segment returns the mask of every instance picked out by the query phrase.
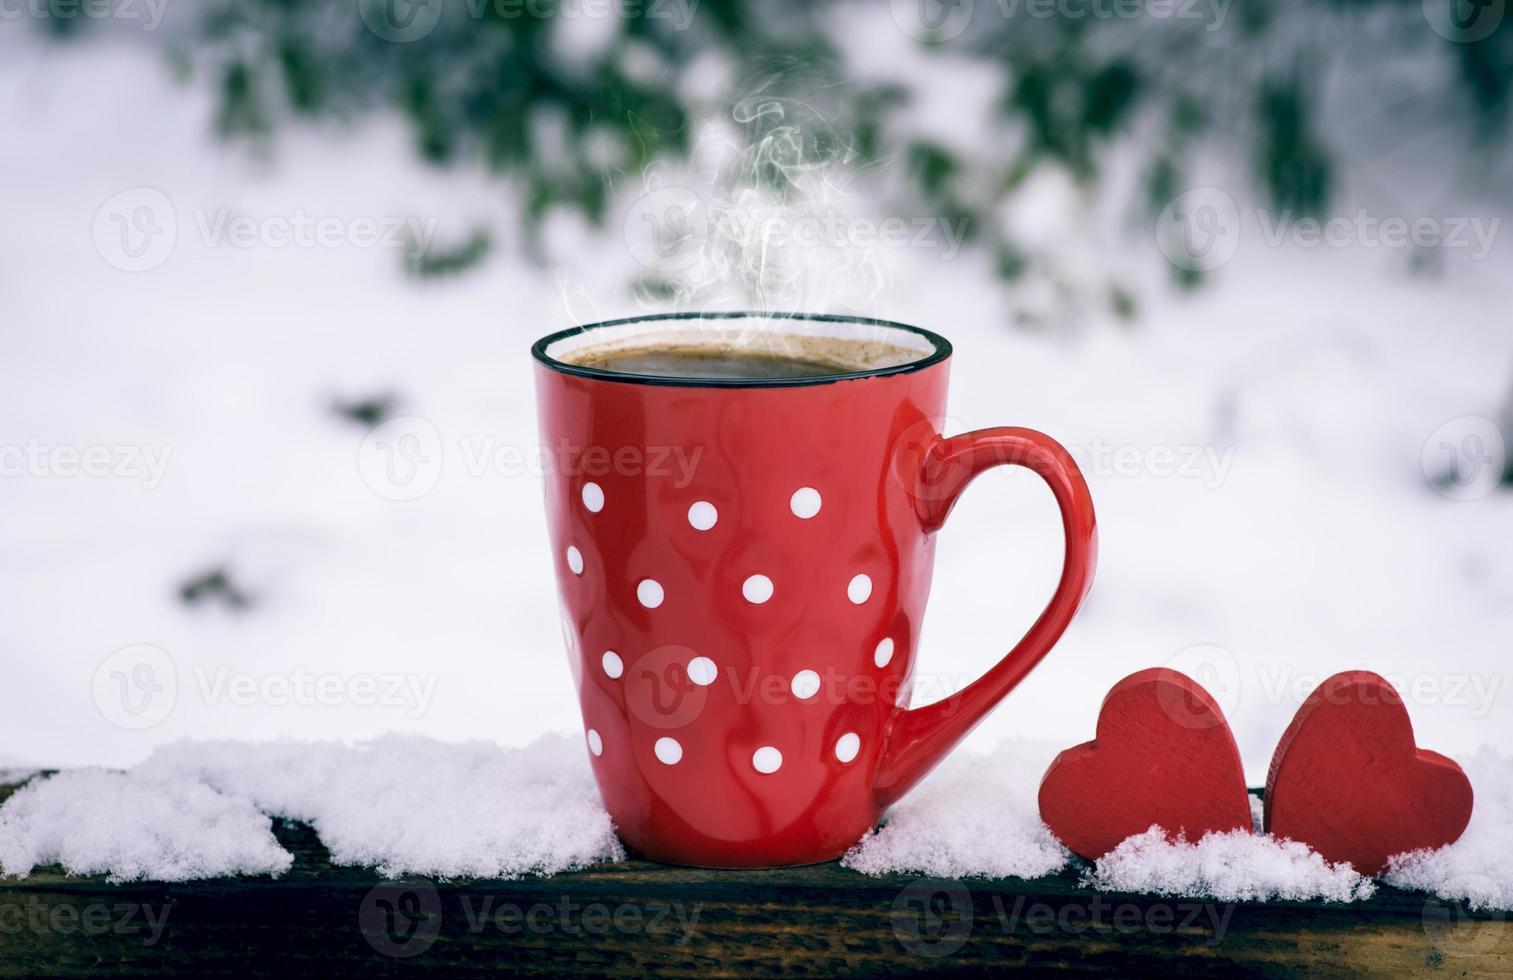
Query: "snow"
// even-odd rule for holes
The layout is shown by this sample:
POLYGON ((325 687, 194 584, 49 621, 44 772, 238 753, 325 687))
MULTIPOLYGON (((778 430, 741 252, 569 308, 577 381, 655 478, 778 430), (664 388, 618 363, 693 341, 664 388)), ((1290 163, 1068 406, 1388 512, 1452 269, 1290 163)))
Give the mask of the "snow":
POLYGON ((293 860, 272 836, 270 816, 304 821, 313 825, 335 864, 370 866, 383 874, 505 878, 558 872, 625 856, 597 794, 580 739, 552 734, 518 750, 478 742, 454 745, 417 737, 392 736, 361 744, 181 742, 164 748, 126 773, 81 768, 31 783, 0 806, 0 874, 25 876, 39 865, 57 863, 74 874, 106 873, 114 881, 142 879, 176 881, 227 875, 282 874, 293 860))
POLYGON ((1304 844, 1239 831, 1207 834, 1198 842, 1168 841, 1164 830, 1157 827, 1125 840, 1084 874, 1081 883, 1105 891, 1145 893, 1187 897, 1208 897, 1224 901, 1293 900, 1320 900, 1344 902, 1367 898, 1376 892, 1372 881, 1355 872, 1349 865, 1331 865, 1304 844))
POLYGON ((385 875, 422 874, 449 877, 509 878, 525 874, 550 874, 624 856, 589 770, 582 738, 548 734, 524 748, 508 749, 480 741, 456 745, 410 736, 389 736, 353 746, 283 742, 259 744, 181 742, 160 750, 139 769, 177 779, 199 781, 220 791, 249 798, 264 812, 311 823, 337 864, 373 866, 385 875))
MULTIPOLYGON (((576 736, 548 735, 515 750, 481 742, 454 744, 394 734, 366 743, 183 741, 168 745, 125 773, 87 767, 32 781, 0 806, 0 874, 26 876, 39 865, 60 864, 71 874, 108 874, 111 880, 184 880, 230 875, 283 874, 293 861, 272 836, 270 817, 310 823, 337 865, 370 866, 385 875, 504 878, 557 873, 626 857, 594 784, 584 745, 576 736)), ((1374 895, 1376 884, 1345 865, 1332 866, 1303 844, 1238 832, 1208 835, 1197 842, 1169 841, 1159 827, 1130 838, 1091 866, 1072 858, 1039 819, 1035 791, 1057 748, 1049 743, 1007 739, 990 753, 958 752, 890 811, 881 827, 865 836, 843 859, 844 866, 865 874, 908 873, 943 878, 1036 878, 1081 865, 1081 884, 1104 891, 1212 898, 1225 901, 1300 900, 1354 901, 1374 895)), ((1487 909, 1513 909, 1513 761, 1487 749, 1466 762, 1479 798, 1471 824, 1460 841, 1442 850, 1398 859, 1383 881, 1487 909)))
POLYGON ((1473 909, 1513 910, 1513 761, 1488 748, 1461 762, 1472 782, 1475 799, 1471 820, 1461 840, 1433 852, 1419 852, 1396 859, 1382 878, 1396 887, 1428 891, 1443 899, 1463 900, 1473 909))
MULTIPOLYGON (((863 838, 843 859, 843 865, 866 874, 916 874, 948 878, 1044 876, 1075 866, 1083 867, 1079 883, 1102 891, 1156 894, 1230 901, 1293 900, 1356 901, 1375 894, 1377 880, 1360 875, 1348 864, 1332 865, 1302 843, 1275 839, 1259 832, 1259 797, 1251 797, 1258 831, 1210 834, 1197 841, 1169 841, 1159 827, 1129 838, 1098 861, 1087 865, 1067 852, 1039 819, 1036 800, 1039 781, 1057 748, 1041 742, 1007 739, 988 753, 958 752, 890 810, 881 827, 863 838)), ((1459 899, 1478 909, 1513 909, 1513 759, 1487 748, 1463 762, 1478 798, 1471 822, 1461 840, 1441 850, 1400 859, 1381 880, 1398 887, 1430 892, 1444 899, 1459 899)))
POLYGON ((1055 873, 1065 866, 1070 855, 1040 819, 1035 795, 1041 777, 1059 749, 1049 744, 1005 741, 988 754, 957 752, 891 809, 883 826, 866 836, 842 860, 843 865, 869 875, 905 871, 946 878, 975 877, 1035 877, 1055 873))
POLYGON ((246 798, 225 795, 194 781, 157 779, 142 773, 121 773, 86 767, 34 781, 15 793, 0 809, 0 871, 5 875, 27 876, 37 865, 60 864, 69 874, 107 874, 112 881, 151 880, 179 881, 235 874, 281 874, 289 868, 293 858, 276 843, 268 820, 246 798))

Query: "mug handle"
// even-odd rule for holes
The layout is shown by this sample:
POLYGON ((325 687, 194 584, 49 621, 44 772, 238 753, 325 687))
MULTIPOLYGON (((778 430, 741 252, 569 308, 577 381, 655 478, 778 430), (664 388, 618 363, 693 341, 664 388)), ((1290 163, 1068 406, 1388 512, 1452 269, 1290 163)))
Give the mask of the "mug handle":
POLYGON ((962 491, 979 474, 998 465, 1021 465, 1035 472, 1050 486, 1060 510, 1065 532, 1065 557, 1060 581, 1048 605, 1018 644, 983 676, 951 696, 918 709, 902 710, 895 716, 875 778, 874 789, 882 807, 891 804, 923 777, 1044 658, 1069 624, 1089 590, 1096 561, 1097 542, 1095 514, 1086 482, 1066 448, 1042 433, 1026 428, 996 427, 945 438, 938 436, 925 448, 912 498, 926 534, 940 529, 962 491))

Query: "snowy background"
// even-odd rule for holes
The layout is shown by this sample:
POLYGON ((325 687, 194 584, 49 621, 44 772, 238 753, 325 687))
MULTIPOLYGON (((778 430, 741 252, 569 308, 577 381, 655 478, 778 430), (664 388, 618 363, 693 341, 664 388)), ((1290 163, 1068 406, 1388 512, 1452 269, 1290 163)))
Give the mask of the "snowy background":
MULTIPOLYGON (((580 725, 562 644, 537 477, 518 461, 537 444, 528 344, 570 323, 643 312, 629 285, 644 272, 623 230, 636 194, 614 201, 603 230, 565 213, 547 219, 542 260, 508 233, 518 205, 511 190, 466 164, 441 171, 417 162, 398 119, 290 128, 266 155, 214 139, 212 94, 177 82, 159 50, 124 31, 65 45, 9 22, 0 30, 0 448, 0 659, 0 766, 132 765, 175 738, 362 740, 397 731, 518 746, 580 725), (500 230, 497 251, 469 275, 426 281, 401 275, 399 249, 347 240, 360 222, 412 218, 452 241, 481 224, 500 230), (339 219, 344 241, 324 244, 234 243, 215 222, 241 214, 263 229, 301 214, 339 219), (171 252, 136 273, 120 244, 141 202, 175 218, 171 252), (383 482, 384 444, 425 447, 418 499, 383 482), (396 419, 374 430, 332 409, 391 393, 396 419), (187 603, 180 590, 219 569, 229 584, 187 603), (110 473, 79 474, 80 459, 111 459, 110 473)), ((1090 737, 1099 700, 1119 677, 1154 664, 1181 668, 1209 686, 1230 715, 1253 786, 1302 696, 1330 672, 1364 666, 1390 677, 1407 696, 1420 743, 1465 759, 1483 744, 1513 750, 1513 697, 1504 684, 1513 620, 1513 491, 1493 485, 1513 361, 1513 243, 1494 233, 1487 249, 1443 249, 1437 276, 1408 276, 1409 250, 1368 244, 1272 245, 1236 161, 1216 151, 1190 183, 1226 188, 1241 216, 1235 254, 1192 292, 1175 288, 1152 227, 1099 207, 1064 178, 1038 174, 1006 218, 1073 269, 1118 268, 1142 299, 1133 324, 1090 304, 1067 330, 1026 330, 1013 324, 1045 286, 997 282, 981 250, 894 249, 868 312, 937 329, 956 343, 951 412, 957 429, 1009 423, 1044 429, 1080 454, 1099 513, 1101 561, 1089 604, 1056 651, 971 738, 979 749, 1011 735, 1065 745, 1090 737)), ((991 474, 973 486, 941 535, 917 693, 929 700, 974 678, 1034 620, 1059 572, 1060 530, 1049 492, 1027 475, 991 474)), ((910 123, 948 142, 970 141, 992 97, 993 69, 964 58, 927 57, 879 5, 836 33, 861 75, 908 75, 918 92, 910 123)), ((1355 142, 1334 212, 1494 221, 1502 215, 1477 185, 1448 177, 1436 128, 1386 148, 1355 142)))

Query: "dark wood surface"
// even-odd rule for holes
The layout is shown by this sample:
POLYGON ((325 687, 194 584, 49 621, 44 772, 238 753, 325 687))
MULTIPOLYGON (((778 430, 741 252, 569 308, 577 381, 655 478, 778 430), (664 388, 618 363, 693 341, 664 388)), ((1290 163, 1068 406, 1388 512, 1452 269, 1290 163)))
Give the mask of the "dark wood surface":
POLYGON ((297 857, 292 870, 279 879, 241 878, 174 884, 122 884, 42 868, 26 879, 0 879, 0 976, 146 975, 382 976, 430 973, 452 976, 853 976, 966 975, 1023 970, 1123 976, 1513 975, 1513 929, 1502 914, 1473 914, 1458 905, 1388 888, 1360 903, 1231 903, 1098 893, 1078 887, 1076 870, 1034 881, 862 876, 833 864, 765 871, 709 871, 633 861, 545 878, 510 880, 385 880, 370 870, 336 867, 309 826, 278 822, 276 836, 297 857))

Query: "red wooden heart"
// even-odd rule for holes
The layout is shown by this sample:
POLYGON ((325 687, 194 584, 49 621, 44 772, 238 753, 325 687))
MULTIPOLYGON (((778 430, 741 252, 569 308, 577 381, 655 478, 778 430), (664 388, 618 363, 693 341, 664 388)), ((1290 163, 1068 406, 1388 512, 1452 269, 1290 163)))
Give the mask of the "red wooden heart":
POLYGON ((1094 739, 1061 752, 1044 775, 1039 792, 1040 817, 1069 849, 1086 858, 1098 859, 1127 838, 1159 824, 1170 836, 1196 840, 1210 831, 1251 830, 1251 815, 1240 757, 1231 732, 1218 705, 1198 683, 1175 670, 1154 667, 1131 675, 1115 685, 1102 702, 1094 739))
POLYGON ((1385 679, 1370 671, 1348 671, 1329 677, 1308 697, 1279 742, 1270 767, 1265 798, 1265 825, 1269 833, 1306 843, 1330 862, 1350 862, 1360 874, 1377 874, 1391 855, 1414 850, 1439 847, 1459 839, 1471 816, 1473 801, 1472 786, 1459 765, 1438 753, 1416 747, 1409 715, 1399 694, 1385 679))

